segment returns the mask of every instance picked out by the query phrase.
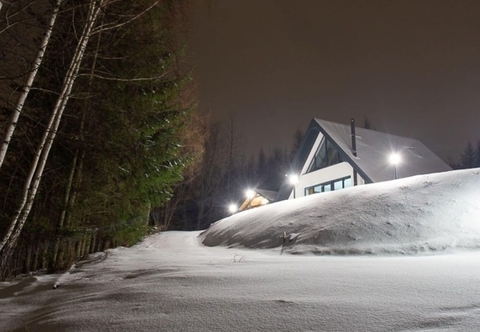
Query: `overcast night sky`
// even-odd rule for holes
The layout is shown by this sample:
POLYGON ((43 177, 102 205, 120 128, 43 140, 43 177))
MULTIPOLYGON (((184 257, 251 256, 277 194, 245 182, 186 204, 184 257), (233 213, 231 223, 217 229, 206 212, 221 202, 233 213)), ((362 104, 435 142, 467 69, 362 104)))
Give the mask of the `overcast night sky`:
POLYGON ((297 128, 305 130, 313 117, 348 124, 352 116, 360 127, 366 115, 377 130, 418 139, 445 160, 448 156, 456 161, 468 141, 475 143, 480 137, 480 1, 442 0, 323 1, 319 0, 217 0, 208 12, 206 5, 198 4, 195 13, 192 47, 193 59, 199 84, 200 110, 210 110, 214 119, 222 120, 232 113, 243 128, 247 151, 257 153, 261 144, 266 151, 274 147, 291 147, 293 134, 297 128))

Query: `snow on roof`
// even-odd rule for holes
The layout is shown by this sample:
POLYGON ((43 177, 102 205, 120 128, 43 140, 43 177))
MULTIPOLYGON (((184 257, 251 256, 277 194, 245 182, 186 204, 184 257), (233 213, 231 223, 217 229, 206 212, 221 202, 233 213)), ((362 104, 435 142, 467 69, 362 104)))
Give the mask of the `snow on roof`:
POLYGON ((438 251, 454 248, 479 248, 480 236, 480 168, 416 176, 402 179, 347 188, 339 191, 317 194, 291 200, 277 202, 252 210, 241 212, 212 224, 203 236, 203 243, 210 246, 224 245, 229 246, 242 246, 252 248, 271 248, 281 246, 283 241, 282 235, 284 231, 294 243, 289 251, 300 253, 304 252, 346 254, 398 253, 407 254, 438 251))
POLYGON ((276 199, 277 193, 276 191, 273 191, 261 189, 254 189, 255 193, 256 192, 270 201, 274 201, 276 199))
POLYGON ((268 203, 275 201, 277 195, 277 191, 272 191, 260 189, 252 189, 252 191, 255 195, 252 197, 247 197, 237 210, 241 211, 257 207, 262 206, 268 203))
POLYGON ((356 142, 357 156, 353 156, 351 145, 351 130, 349 125, 340 124, 319 119, 313 119, 319 125, 322 133, 330 137, 357 167, 366 174, 372 182, 378 182, 394 179, 394 167, 389 162, 388 158, 393 153, 399 153, 401 157, 401 161, 397 167, 397 178, 403 178, 416 175, 447 171, 452 169, 419 141, 414 139, 393 135, 371 130, 356 127, 356 142))

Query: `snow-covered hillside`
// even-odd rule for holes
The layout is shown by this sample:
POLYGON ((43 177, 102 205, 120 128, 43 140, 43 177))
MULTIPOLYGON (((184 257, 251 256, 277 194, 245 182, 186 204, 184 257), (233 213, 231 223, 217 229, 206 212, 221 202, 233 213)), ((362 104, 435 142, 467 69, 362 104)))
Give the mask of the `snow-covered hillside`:
POLYGON ((238 213, 214 224, 203 234, 203 243, 209 246, 223 245, 230 246, 243 246, 251 248, 272 248, 282 245, 284 231, 291 237, 287 241, 287 250, 293 253, 344 254, 378 254, 391 253, 412 254, 457 249, 480 249, 480 168, 418 176, 392 181, 349 188, 337 192, 323 193, 288 201, 283 201, 259 208, 238 213))
POLYGON ((257 331, 287 332, 296 331, 324 331, 333 332, 366 331, 373 332, 480 331, 480 253, 477 249, 480 236, 480 169, 424 176, 365 186, 279 203, 238 214, 218 222, 202 235, 198 232, 166 232, 153 235, 131 248, 118 248, 95 254, 63 275, 33 275, 8 283, 0 283, 0 331, 133 331, 138 332, 163 331, 234 332, 257 331), (338 254, 325 256, 281 254, 282 234, 285 230, 293 238, 287 249, 295 253, 315 252, 338 254), (222 244, 236 246, 232 249, 222 246, 210 247, 202 245, 201 240, 210 245, 222 244), (363 253, 379 253, 383 255, 357 255, 363 253), (241 246, 273 249, 246 249, 241 246))

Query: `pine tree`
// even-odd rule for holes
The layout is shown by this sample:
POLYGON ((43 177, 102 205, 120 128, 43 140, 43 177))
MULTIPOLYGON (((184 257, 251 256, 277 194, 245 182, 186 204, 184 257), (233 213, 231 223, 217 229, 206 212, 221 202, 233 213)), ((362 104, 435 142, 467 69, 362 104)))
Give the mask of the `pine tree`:
MULTIPOLYGON (((101 226, 110 225, 107 234, 111 241, 121 244, 133 242, 143 234, 135 230, 145 229, 151 207, 161 206, 172 198, 174 185, 182 179, 182 172, 188 161, 181 151, 183 130, 190 112, 189 106, 182 103, 182 87, 188 78, 178 67, 178 55, 175 49, 175 36, 168 32, 169 17, 174 17, 168 0, 161 6, 155 7, 139 19, 103 37, 113 42, 108 49, 109 56, 119 61, 100 61, 105 73, 95 86, 101 91, 110 91, 105 95, 98 95, 95 101, 96 106, 89 116, 89 131, 85 138, 91 145, 87 153, 87 158, 92 161, 88 170, 90 181, 89 195, 84 195, 78 210, 82 211, 94 201, 98 202, 93 206, 100 211, 109 211, 95 221, 101 226)), ((115 9, 116 13, 139 12, 148 6, 149 1, 141 1, 134 4, 121 1, 115 9)))
POLYGON ((293 160, 300 148, 301 143, 303 140, 304 136, 304 132, 299 128, 298 127, 294 134, 293 138, 293 142, 292 147, 290 153, 290 162, 293 161, 293 160))
POLYGON ((267 158, 264 150, 263 147, 261 147, 258 154, 257 160, 256 171, 255 171, 257 186, 261 186, 263 184, 267 177, 267 171, 268 173, 267 166, 267 158))
POLYGON ((372 126, 369 118, 365 115, 364 120, 364 124, 363 128, 373 130, 375 130, 372 126))
POLYGON ((476 159, 476 155, 475 151, 471 142, 469 141, 463 151, 461 157, 460 167, 463 168, 471 168, 475 167, 476 159))

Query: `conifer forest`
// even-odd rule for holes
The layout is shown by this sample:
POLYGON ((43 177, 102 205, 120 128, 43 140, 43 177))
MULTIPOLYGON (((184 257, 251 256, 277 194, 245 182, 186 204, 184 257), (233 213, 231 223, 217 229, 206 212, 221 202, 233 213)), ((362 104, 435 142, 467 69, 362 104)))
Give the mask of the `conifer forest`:
POLYGON ((20 273, 42 269, 52 271, 64 269, 86 254, 114 246, 133 244, 147 233, 150 210, 170 200, 175 186, 182 178, 184 169, 195 159, 197 142, 202 140, 195 133, 192 97, 189 92, 190 70, 183 60, 188 12, 188 2, 175 0, 140 0, 135 2, 120 0, 19 0, 2 2, 0 28, 0 103, 2 109, 0 123, 3 138, 0 153, 1 212, 0 217, 0 277, 4 279, 20 273))

